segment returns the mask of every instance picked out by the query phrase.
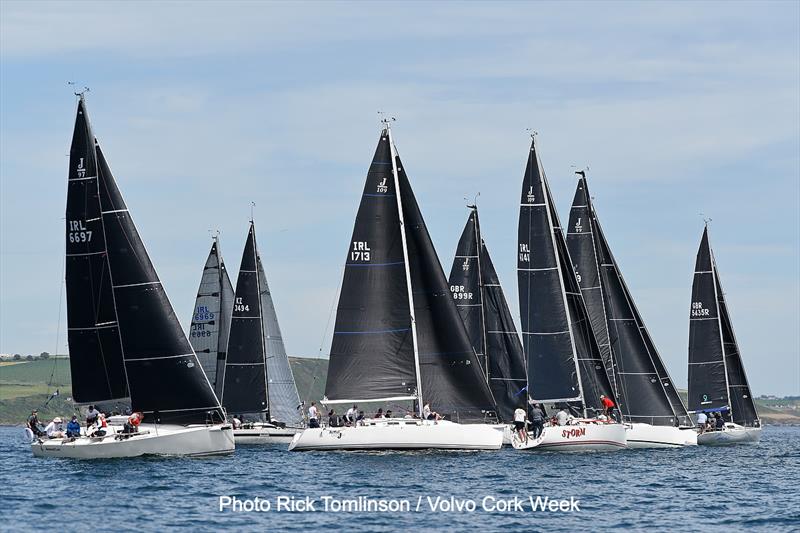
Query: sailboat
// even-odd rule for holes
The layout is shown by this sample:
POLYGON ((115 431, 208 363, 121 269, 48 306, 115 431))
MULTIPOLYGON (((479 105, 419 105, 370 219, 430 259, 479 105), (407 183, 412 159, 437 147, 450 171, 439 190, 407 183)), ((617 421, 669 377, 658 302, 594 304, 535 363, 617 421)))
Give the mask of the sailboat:
POLYGON ((352 426, 310 428, 296 435, 289 446, 290 450, 383 449, 499 449, 502 445, 502 432, 486 424, 464 424, 456 422, 479 421, 496 408, 484 374, 449 290, 445 276, 394 143, 388 121, 383 121, 378 144, 368 173, 348 251, 331 348, 324 404, 335 405, 359 402, 414 402, 416 413, 400 418, 372 418, 352 426), (433 410, 445 415, 443 420, 423 420, 424 405, 429 403, 433 410))
POLYGON ((221 396, 221 401, 230 416, 241 418, 242 424, 234 428, 234 434, 237 444, 261 444, 288 443, 294 434, 302 428, 300 402, 278 322, 270 290, 256 242, 255 225, 251 219, 237 280, 221 396))
POLYGON ((570 214, 566 241, 600 352, 627 428, 627 445, 632 448, 674 447, 697 444, 696 433, 690 418, 644 324, 606 239, 593 205, 584 171, 577 171, 579 178, 570 214))
POLYGON ((218 235, 215 235, 204 268, 194 307, 190 329, 189 339, 202 367, 214 389, 216 395, 220 397, 224 375, 227 345, 234 299, 234 291, 221 253, 218 235))
MULTIPOLYGON (((469 205, 470 213, 459 241, 449 277, 450 290, 459 312, 469 334, 475 352, 482 364, 485 376, 497 405, 498 418, 507 424, 513 419, 514 409, 525 404, 526 376, 524 355, 514 322, 490 255, 482 236, 477 206, 469 205)), ((511 426, 503 425, 506 438, 503 443, 511 444, 511 426)))
POLYGON ((703 431, 697 439, 699 445, 724 445, 745 442, 756 442, 760 439, 761 425, 745 372, 713 252, 709 244, 708 229, 707 225, 704 229, 696 260, 689 323, 688 403, 691 412, 720 413, 725 422, 723 431, 703 431))
POLYGON ((561 426, 547 425, 540 438, 520 440, 516 435, 512 444, 518 449, 573 451, 609 451, 627 447, 626 429, 621 423, 598 418, 602 410, 601 395, 612 398, 614 394, 605 368, 568 250, 543 167, 539 158, 535 133, 532 138, 521 194, 517 259, 522 340, 527 362, 527 392, 532 401, 571 411, 575 417, 572 424, 561 426))
POLYGON ((207 455, 231 453, 234 449, 233 432, 167 297, 88 120, 84 96, 80 94, 71 148, 66 213, 66 279, 68 334, 73 397, 78 405, 130 398, 132 411, 144 413, 144 421, 135 433, 120 434, 121 428, 112 424, 105 436, 36 440, 30 445, 34 456, 82 458, 110 458, 146 455, 207 455))

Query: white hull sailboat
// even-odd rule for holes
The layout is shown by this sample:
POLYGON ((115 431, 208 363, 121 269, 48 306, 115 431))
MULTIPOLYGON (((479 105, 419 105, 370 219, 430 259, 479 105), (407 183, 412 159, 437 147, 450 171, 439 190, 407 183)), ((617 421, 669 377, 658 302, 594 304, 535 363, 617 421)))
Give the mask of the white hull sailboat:
POLYGON ((697 444, 715 446, 757 442, 760 438, 761 424, 748 382, 738 343, 735 336, 729 311, 713 252, 709 240, 707 224, 704 229, 696 259, 690 315, 688 386, 689 407, 694 412, 703 412, 723 417, 725 422, 722 430, 708 431, 698 434, 697 444))
POLYGON ((120 426, 113 419, 102 437, 81 436, 73 439, 32 439, 31 450, 36 457, 64 457, 90 459, 134 457, 145 455, 178 455, 183 456, 227 454, 234 450, 233 432, 194 351, 182 330, 88 120, 84 97, 80 94, 70 153, 66 215, 66 255, 65 268, 68 332, 73 399, 78 404, 96 404, 130 399, 131 409, 145 419, 138 431, 121 434, 120 426))
POLYGON ((629 448, 669 448, 698 445, 697 431, 693 428, 654 425, 643 423, 625 423, 627 438, 627 444, 629 448))
POLYGON ((697 443, 701 445, 712 446, 719 446, 746 443, 755 443, 759 441, 761 436, 762 428, 758 427, 746 427, 732 423, 726 423, 723 430, 719 430, 707 431, 697 436, 697 443))
POLYGON ((542 435, 535 440, 530 436, 526 439, 521 439, 518 434, 513 435, 512 446, 517 450, 568 452, 585 452, 589 451, 604 452, 621 450, 627 448, 627 436, 625 428, 622 424, 587 421, 582 420, 572 424, 563 426, 553 425, 545 426, 542 435))
POLYGON ((484 424, 459 424, 449 420, 484 420, 485 413, 496 411, 494 399, 461 317, 450 294, 449 287, 406 173, 395 147, 388 121, 383 121, 381 134, 366 180, 348 249, 332 341, 324 404, 329 407, 360 402, 415 402, 419 419, 371 419, 352 427, 309 428, 293 437, 289 450, 471 449, 499 449, 502 445, 502 432, 484 424), (427 402, 448 419, 436 421, 422 420, 427 402))
POLYGON ((363 425, 344 427, 310 428, 294 436, 288 450, 302 451, 319 450, 416 450, 422 449, 471 450, 496 450, 502 448, 503 438, 502 430, 489 425, 479 424, 460 424, 444 420, 436 421, 404 419, 378 419, 366 420, 363 425))
POLYGON ((109 426, 107 435, 100 437, 83 436, 73 439, 56 439, 36 440, 30 446, 35 457, 59 457, 79 459, 98 459, 136 457, 148 455, 171 456, 203 456, 231 454, 234 450, 234 435, 230 424, 186 426, 170 425, 140 424, 139 431, 120 437, 121 429, 109 426))
POLYGON ((517 268, 523 345, 527 362, 527 393, 533 402, 550 405, 554 409, 580 414, 580 418, 565 426, 546 426, 541 438, 535 440, 514 438, 512 444, 515 449, 558 451, 605 451, 622 449, 627 446, 626 429, 622 424, 596 420, 591 415, 604 409, 602 399, 615 397, 598 342, 593 330, 578 278, 537 150, 536 138, 534 133, 529 152, 520 199, 517 251, 517 268))

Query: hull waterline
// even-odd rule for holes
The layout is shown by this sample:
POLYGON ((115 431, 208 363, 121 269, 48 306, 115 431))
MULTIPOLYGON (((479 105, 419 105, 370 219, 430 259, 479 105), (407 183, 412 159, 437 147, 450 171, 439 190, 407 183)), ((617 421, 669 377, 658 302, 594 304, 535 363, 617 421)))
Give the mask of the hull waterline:
POLYGON ((626 437, 628 447, 640 449, 645 448, 671 448, 697 445, 697 431, 693 428, 682 428, 670 426, 660 426, 643 423, 631 423, 626 425, 626 437))
POLYGON ((615 451, 627 448, 627 438, 625 426, 621 424, 595 423, 579 422, 575 424, 560 426, 545 426, 543 433, 538 439, 534 440, 529 437, 527 440, 520 440, 519 436, 515 435, 512 441, 512 445, 516 450, 539 451, 575 452, 602 452, 615 451))
POLYGON ((699 445, 712 446, 722 446, 738 444, 757 443, 760 439, 762 428, 745 427, 735 424, 727 423, 724 430, 714 431, 708 431, 698 435, 697 440, 699 445))

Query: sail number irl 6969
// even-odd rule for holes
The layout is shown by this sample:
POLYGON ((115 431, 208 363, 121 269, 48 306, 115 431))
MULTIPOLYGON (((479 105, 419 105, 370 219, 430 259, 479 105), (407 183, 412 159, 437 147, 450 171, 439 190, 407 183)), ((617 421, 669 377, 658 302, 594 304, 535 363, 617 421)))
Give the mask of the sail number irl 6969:
POLYGON ((86 229, 84 221, 80 220, 69 220, 69 225, 68 238, 70 243, 90 242, 92 238, 92 231, 86 229))

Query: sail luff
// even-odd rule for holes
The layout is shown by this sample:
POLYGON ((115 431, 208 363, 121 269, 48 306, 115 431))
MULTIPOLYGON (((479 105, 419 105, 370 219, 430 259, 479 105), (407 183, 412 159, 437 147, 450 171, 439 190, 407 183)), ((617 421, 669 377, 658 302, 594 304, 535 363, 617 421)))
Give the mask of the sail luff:
POLYGON ((217 254, 219 265, 218 273, 219 277, 220 294, 219 298, 220 316, 220 325, 217 335, 217 357, 214 388, 219 398, 221 396, 222 386, 224 382, 225 364, 227 356, 227 348, 234 302, 234 297, 235 293, 221 252, 219 238, 215 235, 215 241, 217 245, 217 254))
POLYGON ((397 154, 392 135, 391 129, 387 123, 386 131, 388 136, 392 167, 392 172, 394 180, 401 238, 408 297, 409 310, 414 358, 414 367, 416 379, 416 384, 417 408, 419 416, 422 417, 424 405, 418 343, 418 337, 414 305, 411 277, 408 254, 408 245, 404 218, 404 214, 401 196, 402 197, 397 167, 397 154))
POLYGON ((726 356, 725 344, 723 336, 723 333, 720 308, 720 297, 718 289, 719 283, 713 257, 713 251, 709 246, 709 252, 711 259, 711 273, 713 280, 714 297, 717 313, 717 321, 719 329, 719 338, 722 357, 722 362, 725 378, 725 383, 728 399, 728 407, 730 411, 731 418, 734 417, 732 402, 730 400, 730 388, 726 356))
POLYGON ((477 259, 478 278, 480 299, 480 310, 482 343, 482 349, 484 370, 487 381, 490 377, 490 369, 488 348, 487 335, 487 326, 485 310, 485 296, 484 283, 481 262, 481 251, 483 247, 483 242, 480 229, 477 206, 473 206, 472 211, 474 219, 475 243, 475 248, 477 259))

